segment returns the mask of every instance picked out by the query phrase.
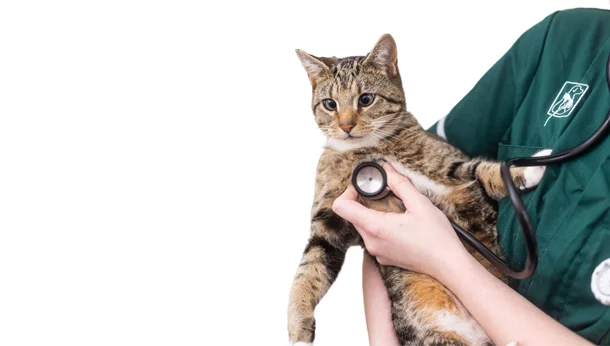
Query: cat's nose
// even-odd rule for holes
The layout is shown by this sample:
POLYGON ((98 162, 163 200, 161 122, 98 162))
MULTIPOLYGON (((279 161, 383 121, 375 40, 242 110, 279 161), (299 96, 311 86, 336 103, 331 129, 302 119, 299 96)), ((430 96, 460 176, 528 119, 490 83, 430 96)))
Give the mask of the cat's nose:
POLYGON ((340 127, 344 132, 348 133, 353 129, 354 125, 350 124, 345 124, 347 125, 341 125, 340 127))

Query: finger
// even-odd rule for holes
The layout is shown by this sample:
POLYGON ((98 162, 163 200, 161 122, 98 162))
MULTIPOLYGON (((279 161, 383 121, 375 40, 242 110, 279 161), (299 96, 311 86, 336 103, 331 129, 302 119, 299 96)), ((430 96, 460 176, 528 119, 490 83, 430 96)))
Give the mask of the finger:
POLYGON ((354 227, 361 236, 364 243, 364 247, 368 250, 375 242, 376 238, 370 235, 367 231, 360 227, 354 226, 354 227))
POLYGON ((333 211, 345 219, 353 224, 365 242, 369 240, 371 236, 378 237, 380 233, 381 226, 384 216, 388 216, 388 213, 379 212, 365 207, 358 202, 358 193, 352 185, 349 185, 345 192, 337 198, 333 204, 333 211), (341 211, 337 212, 337 208, 345 208, 346 211, 341 211))
POLYGON ((379 264, 384 265, 389 265, 390 263, 388 259, 382 256, 376 256, 376 259, 379 264))
POLYGON ((392 165, 386 162, 383 167, 387 175, 388 184, 392 192, 402 200, 407 210, 417 209, 421 203, 428 199, 418 191, 407 177, 404 176, 394 169, 392 165))
MULTIPOLYGON (((370 209, 365 207, 356 201, 345 198, 337 198, 333 204, 333 211, 341 217, 350 222, 357 228, 361 228, 368 234, 377 235, 377 231, 383 220, 385 213, 370 209)), ((361 230, 357 230, 362 234, 361 230)))
POLYGON ((358 193, 352 185, 349 185, 345 191, 336 199, 339 200, 347 200, 356 201, 358 196, 358 193))

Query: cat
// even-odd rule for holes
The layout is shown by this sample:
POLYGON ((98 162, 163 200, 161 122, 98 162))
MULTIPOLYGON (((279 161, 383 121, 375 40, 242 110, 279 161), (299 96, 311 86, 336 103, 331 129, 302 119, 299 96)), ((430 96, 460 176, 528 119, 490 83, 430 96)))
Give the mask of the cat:
MULTIPOLYGON (((384 34, 366 56, 339 58, 316 57, 300 50, 296 51, 306 71, 312 86, 312 108, 317 124, 327 137, 327 142, 318 164, 311 218, 310 236, 294 279, 290 293, 288 312, 288 330, 290 345, 312 345, 315 334, 314 309, 338 276, 349 247, 364 244, 354 227, 332 211, 332 203, 350 184, 352 171, 360 162, 384 160, 405 176, 449 218, 469 231, 496 254, 502 256, 496 238, 497 201, 507 194, 500 175, 500 163, 479 159, 471 159, 441 138, 424 130, 407 108, 401 78, 398 70, 396 43, 390 34, 384 34)), ((457 298, 440 283, 429 276, 390 266, 386 267, 376 263, 392 302, 392 320, 400 345, 456 345, 493 345, 488 336, 457 298)), ((538 184, 544 172, 543 167, 511 168, 511 174, 517 187, 523 190, 532 188, 538 184)), ((375 210, 400 212, 404 211, 404 204, 392 194, 375 201, 360 197, 360 202, 375 210)), ((502 273, 475 251, 467 247, 472 255, 496 277, 506 282, 502 273)))

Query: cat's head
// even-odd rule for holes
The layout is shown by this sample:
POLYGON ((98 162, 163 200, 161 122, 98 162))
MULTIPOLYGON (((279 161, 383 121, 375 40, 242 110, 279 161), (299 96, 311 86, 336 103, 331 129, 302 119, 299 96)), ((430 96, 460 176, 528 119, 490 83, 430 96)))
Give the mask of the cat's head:
POLYGON ((392 137, 398 127, 406 109, 404 93, 398 69, 396 44, 391 35, 385 34, 377 42, 368 55, 343 58, 331 58, 317 57, 300 50, 296 51, 308 75, 313 89, 312 106, 316 121, 322 131, 328 138, 328 146, 341 150, 374 145, 384 138, 392 137))

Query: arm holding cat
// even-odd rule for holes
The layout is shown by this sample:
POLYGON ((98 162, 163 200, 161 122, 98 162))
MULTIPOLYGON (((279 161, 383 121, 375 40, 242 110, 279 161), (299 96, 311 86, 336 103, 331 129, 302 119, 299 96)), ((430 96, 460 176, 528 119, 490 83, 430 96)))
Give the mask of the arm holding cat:
MULTIPOLYGON (((400 267, 430 275, 440 281, 454 293, 477 320, 497 345, 505 345, 518 339, 520 345, 590 345, 589 343, 557 322, 492 275, 468 253, 451 227, 446 217, 424 196, 415 189, 408 179, 396 172, 391 165, 386 164, 384 167, 388 174, 388 182, 393 192, 403 201, 407 210, 404 214, 380 212, 368 209, 356 202, 357 193, 351 186, 333 203, 333 210, 339 215, 354 224, 364 241, 368 250, 381 264, 400 267)), ((365 277, 365 307, 370 305, 366 301, 373 298, 385 305, 379 297, 366 297, 367 292, 378 294, 385 292, 376 285, 380 280, 365 277)), ((383 330, 383 326, 371 319, 368 327, 372 333, 383 330)), ((372 267, 365 264, 365 275, 379 275, 372 267)), ((377 344, 372 340, 371 345, 377 344)))
POLYGON ((363 271, 362 269, 364 304, 365 314, 370 346, 401 346, 398 340, 394 329, 390 311, 391 311, 391 304, 386 287, 378 271, 379 270, 375 261, 369 254, 365 252, 363 258, 363 271))

